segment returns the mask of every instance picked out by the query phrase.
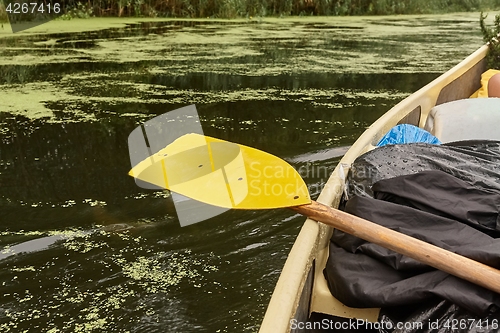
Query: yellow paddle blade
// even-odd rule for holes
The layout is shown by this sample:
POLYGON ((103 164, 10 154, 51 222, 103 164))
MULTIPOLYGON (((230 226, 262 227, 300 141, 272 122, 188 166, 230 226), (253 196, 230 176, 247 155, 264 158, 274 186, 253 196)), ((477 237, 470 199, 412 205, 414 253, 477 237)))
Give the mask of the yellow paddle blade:
POLYGON ((264 209, 288 207, 306 204, 311 202, 306 185, 296 170, 286 162, 275 156, 253 148, 222 140, 197 134, 185 134, 155 154, 137 164, 128 174, 140 180, 172 191, 207 204, 226 208, 247 209, 264 209))

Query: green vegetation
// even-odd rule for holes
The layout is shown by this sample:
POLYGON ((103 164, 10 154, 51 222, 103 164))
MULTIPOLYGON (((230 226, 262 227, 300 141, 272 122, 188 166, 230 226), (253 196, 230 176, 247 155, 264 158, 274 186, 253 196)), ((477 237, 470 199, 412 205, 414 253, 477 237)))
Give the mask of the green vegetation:
POLYGON ((489 51, 487 57, 488 64, 488 68, 496 69, 500 69, 500 43, 498 39, 498 35, 500 34, 500 15, 495 15, 494 26, 492 27, 487 27, 485 21, 487 15, 483 15, 481 12, 480 21, 480 25, 483 36, 483 40, 489 44, 489 51))
POLYGON ((66 9, 66 13, 61 16, 61 19, 84 18, 89 18, 93 16, 93 8, 81 2, 79 2, 69 9, 66 9))
MULTIPOLYGON (((7 22, 8 18, 6 14, 4 3, 4 1, 2 0, 0 0, 0 24, 3 22, 7 22)), ((1 29, 3 29, 3 25, 0 25, 0 30, 1 29)))
MULTIPOLYGON (((155 17, 228 18, 258 16, 322 15, 380 15, 403 14, 418 14, 489 10, 500 8, 500 0, 362 0, 89 0, 81 1, 70 0, 61 1, 64 13, 63 19, 82 18, 93 16, 129 16, 155 17)), ((0 21, 7 19, 5 8, 6 0, 0 0, 0 21)))

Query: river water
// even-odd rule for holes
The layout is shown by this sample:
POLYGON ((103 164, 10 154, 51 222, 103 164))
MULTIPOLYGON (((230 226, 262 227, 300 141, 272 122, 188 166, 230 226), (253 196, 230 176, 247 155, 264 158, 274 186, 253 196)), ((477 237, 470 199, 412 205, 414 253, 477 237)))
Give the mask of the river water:
MULTIPOLYGON (((41 34, 2 36, 0 42, 0 332, 257 332, 286 257, 305 219, 288 210, 250 211, 230 211, 204 222, 181 228, 168 193, 140 189, 127 174, 130 168, 127 137, 134 128, 159 114, 196 103, 204 134, 261 149, 285 159, 301 172, 314 199, 344 152, 367 127, 394 104, 444 72, 480 46, 479 13, 432 16, 397 16, 393 17, 264 19, 233 21, 188 21, 144 22, 95 31, 62 33, 75 22, 61 22, 61 29, 41 34)), ((86 20, 87 31, 96 20, 86 20)))

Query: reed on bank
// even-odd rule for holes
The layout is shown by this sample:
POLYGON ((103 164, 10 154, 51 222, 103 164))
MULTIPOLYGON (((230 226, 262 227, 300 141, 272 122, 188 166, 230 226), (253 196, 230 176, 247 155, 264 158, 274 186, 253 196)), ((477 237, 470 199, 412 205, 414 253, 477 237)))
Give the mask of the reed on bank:
MULTIPOLYGON (((75 17, 108 16, 175 17, 198 18, 231 18, 255 16, 285 16, 318 15, 324 16, 369 15, 416 14, 442 13, 464 11, 486 11, 500 8, 500 0, 361 0, 113 0, 87 0, 83 1, 67 0, 52 0, 60 3, 64 13, 69 18, 75 17)), ((6 20, 6 7, 10 0, 0 0, 0 19, 6 20)))

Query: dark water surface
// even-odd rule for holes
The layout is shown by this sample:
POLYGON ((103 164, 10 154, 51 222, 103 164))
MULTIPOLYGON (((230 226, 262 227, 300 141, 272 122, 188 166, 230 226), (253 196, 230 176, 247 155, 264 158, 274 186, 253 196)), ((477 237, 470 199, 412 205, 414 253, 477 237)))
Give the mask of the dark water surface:
POLYGON ((127 174, 130 167, 126 138, 136 126, 162 113, 195 103, 197 107, 205 134, 262 149, 289 161, 296 169, 300 167, 314 199, 340 158, 365 128, 397 102, 451 67, 482 44, 478 21, 479 13, 438 16, 375 18, 327 18, 241 22, 183 22, 145 23, 93 32, 0 37, 0 332, 236 332, 257 331, 283 264, 304 219, 290 211, 230 211, 204 222, 181 229, 168 194, 140 189, 127 174))

